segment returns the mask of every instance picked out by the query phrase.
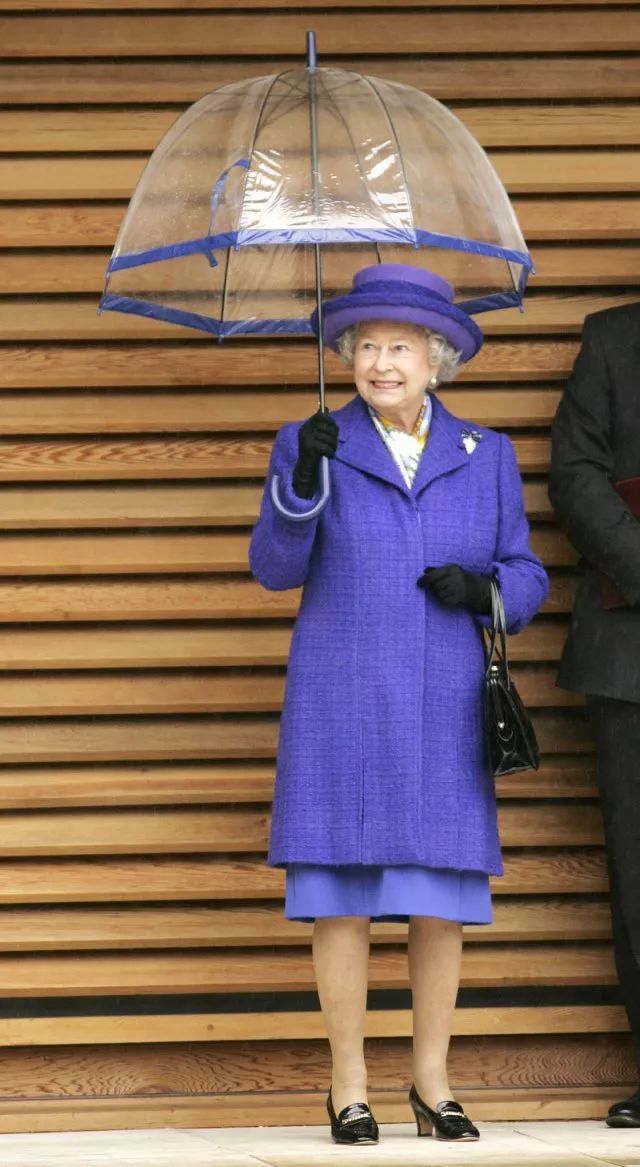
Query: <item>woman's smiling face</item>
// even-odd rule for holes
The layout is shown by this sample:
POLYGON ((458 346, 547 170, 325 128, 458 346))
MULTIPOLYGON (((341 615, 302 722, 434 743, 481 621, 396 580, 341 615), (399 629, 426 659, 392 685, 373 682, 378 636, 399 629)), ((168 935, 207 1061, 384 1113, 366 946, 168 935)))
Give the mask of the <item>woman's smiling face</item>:
POLYGON ((437 374, 439 366, 433 363, 430 356, 428 337, 424 329, 410 324, 385 320, 363 322, 358 327, 354 348, 354 379, 358 392, 368 404, 391 420, 411 430, 423 401, 425 391, 432 377, 437 374))

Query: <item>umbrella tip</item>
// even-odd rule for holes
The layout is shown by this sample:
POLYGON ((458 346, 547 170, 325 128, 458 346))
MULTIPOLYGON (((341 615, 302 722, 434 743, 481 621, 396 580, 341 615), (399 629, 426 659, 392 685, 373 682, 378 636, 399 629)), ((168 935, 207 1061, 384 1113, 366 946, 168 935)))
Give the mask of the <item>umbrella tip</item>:
POLYGON ((317 65, 316 33, 313 31, 307 31, 306 36, 306 47, 307 67, 310 69, 315 69, 317 65))

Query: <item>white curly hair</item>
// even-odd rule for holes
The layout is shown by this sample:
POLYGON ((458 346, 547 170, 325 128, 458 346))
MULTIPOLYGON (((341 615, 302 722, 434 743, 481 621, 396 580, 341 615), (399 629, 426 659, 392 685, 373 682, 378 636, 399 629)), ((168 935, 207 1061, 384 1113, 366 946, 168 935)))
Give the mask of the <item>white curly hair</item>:
MULTIPOLYGON (((427 337, 429 349, 429 357, 432 364, 439 367, 436 379, 437 383, 454 380, 460 366, 461 351, 457 350, 440 334, 419 326, 414 326, 427 337)), ((341 333, 336 342, 339 353, 345 363, 350 365, 353 363, 359 324, 354 324, 341 333)))

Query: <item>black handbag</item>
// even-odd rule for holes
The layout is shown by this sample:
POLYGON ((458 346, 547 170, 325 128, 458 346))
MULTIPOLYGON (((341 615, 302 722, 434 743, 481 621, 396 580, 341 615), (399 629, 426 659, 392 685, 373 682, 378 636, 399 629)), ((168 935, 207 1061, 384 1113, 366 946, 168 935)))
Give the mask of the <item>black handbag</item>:
POLYGON ((485 722, 489 755, 494 776, 539 768, 539 749, 532 723, 525 709, 509 672, 505 613, 501 594, 497 583, 491 579, 492 603, 492 624, 489 635, 489 646, 486 651, 485 722))

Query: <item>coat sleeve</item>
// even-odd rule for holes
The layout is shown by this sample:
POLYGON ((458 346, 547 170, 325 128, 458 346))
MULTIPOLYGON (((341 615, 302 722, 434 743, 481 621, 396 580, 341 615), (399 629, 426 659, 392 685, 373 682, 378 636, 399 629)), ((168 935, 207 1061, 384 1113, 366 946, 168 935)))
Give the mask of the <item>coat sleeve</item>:
POLYGON ((630 603, 640 603, 640 524, 613 488, 614 460, 612 444, 611 389, 606 358, 596 321, 587 317, 583 335, 583 342, 571 376, 564 391, 552 428, 552 457, 549 494, 553 506, 572 543, 588 562, 606 573, 630 603))
POLYGON ((302 499, 294 492, 292 482, 293 471, 297 457, 297 426, 288 424, 280 430, 274 443, 263 494, 260 513, 252 533, 249 552, 249 563, 252 574, 266 589, 283 590, 300 587, 306 580, 320 516, 303 521, 294 521, 280 514, 271 500, 271 485, 274 474, 279 476, 279 497, 286 509, 302 515, 313 508, 318 498, 302 499))
MULTIPOLYGON (((541 562, 530 547, 530 535, 524 502, 522 482, 513 446, 507 435, 500 435, 499 492, 499 524, 494 558, 490 571, 499 584, 504 604, 508 633, 517 633, 528 624, 541 607, 549 591, 548 576, 541 562)), ((489 624, 491 620, 485 619, 483 623, 489 624)))

